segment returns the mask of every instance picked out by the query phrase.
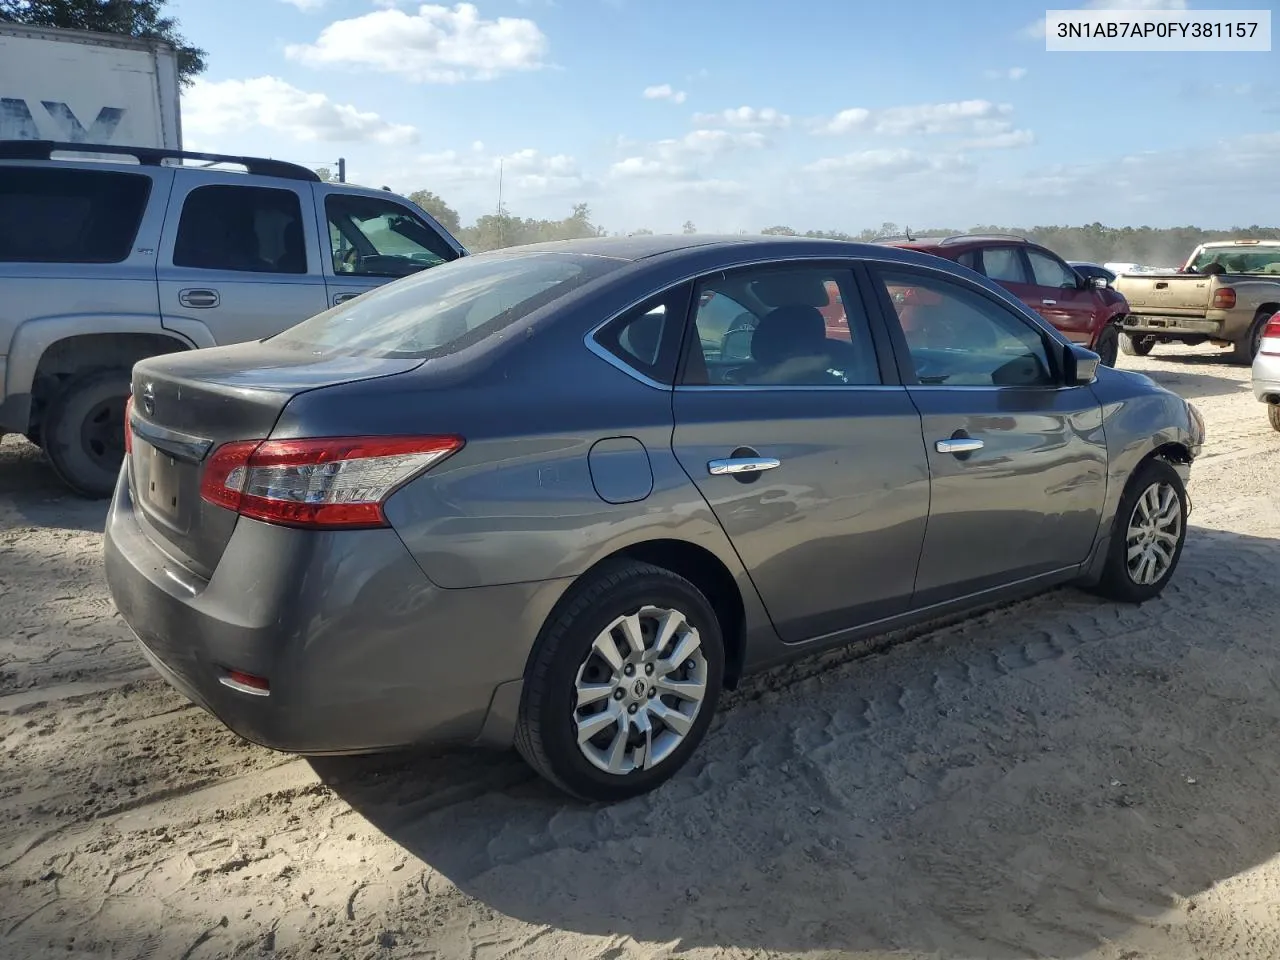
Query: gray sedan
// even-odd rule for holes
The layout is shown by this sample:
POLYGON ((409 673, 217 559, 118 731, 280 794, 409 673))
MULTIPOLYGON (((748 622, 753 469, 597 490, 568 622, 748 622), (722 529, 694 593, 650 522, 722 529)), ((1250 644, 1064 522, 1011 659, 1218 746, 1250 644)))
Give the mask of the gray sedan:
POLYGON ((540 774, 579 797, 610 802, 651 789, 677 772, 703 739, 722 691, 763 666, 929 618, 1074 581, 1121 603, 1153 599, 1173 577, 1186 534, 1188 469, 1204 438, 1195 408, 1139 374, 1102 367, 993 282, 961 266, 911 251, 813 239, 686 236, 596 239, 522 247, 460 259, 363 295, 265 341, 146 359, 133 369, 126 456, 106 525, 106 572, 114 600, 154 666, 170 683, 252 742, 303 754, 378 751, 427 742, 514 746, 540 774))

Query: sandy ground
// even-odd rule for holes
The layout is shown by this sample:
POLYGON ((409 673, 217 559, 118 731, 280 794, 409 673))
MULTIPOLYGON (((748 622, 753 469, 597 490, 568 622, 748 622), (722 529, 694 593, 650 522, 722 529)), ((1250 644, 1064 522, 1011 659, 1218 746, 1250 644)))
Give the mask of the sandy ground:
POLYGON ((0 453, 0 957, 204 958, 238 956, 637 958, 691 957, 938 958, 1090 957, 1105 960, 1280 957, 1280 659, 1273 648, 1280 637, 1280 441, 1247 391, 1247 371, 1222 364, 1211 352, 1166 348, 1148 360, 1123 359, 1198 402, 1208 421, 1209 443, 1192 476, 1193 521, 1180 569, 1163 598, 1139 608, 1113 606, 1069 589, 872 649, 842 652, 756 678, 729 700, 691 766, 659 793, 606 809, 571 804, 533 778, 514 756, 483 754, 305 761, 246 745, 154 678, 113 612, 99 566, 103 506, 65 497, 35 449, 9 438, 0 453))

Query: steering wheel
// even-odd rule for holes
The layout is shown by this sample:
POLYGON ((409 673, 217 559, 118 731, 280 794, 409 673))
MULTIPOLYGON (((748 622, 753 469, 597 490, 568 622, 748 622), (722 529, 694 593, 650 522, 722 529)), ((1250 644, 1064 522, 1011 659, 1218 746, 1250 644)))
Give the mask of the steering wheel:
POLYGON ((355 273, 359 271, 360 263, 362 258, 355 246, 349 246, 343 253, 341 259, 342 267, 351 269, 343 271, 355 273))

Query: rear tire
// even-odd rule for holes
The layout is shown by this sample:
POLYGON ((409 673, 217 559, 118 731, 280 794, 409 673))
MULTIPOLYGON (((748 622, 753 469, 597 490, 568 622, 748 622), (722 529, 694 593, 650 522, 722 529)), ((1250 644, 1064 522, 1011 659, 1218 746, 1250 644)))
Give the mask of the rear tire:
POLYGON ((1107 558, 1101 579, 1091 590, 1111 600, 1129 603, 1142 603, 1159 595, 1168 583, 1177 567, 1185 540, 1188 514, 1186 491, 1181 478, 1171 465, 1161 459, 1149 459, 1141 464, 1129 480, 1116 513, 1107 558))
POLYGON ((93 372, 76 377, 68 381, 48 406, 40 430, 42 445, 57 475, 73 491, 86 498, 99 499, 109 496, 114 489, 124 456, 124 410, 130 389, 130 371, 115 369, 93 372))
POLYGON ((1094 352, 1100 356, 1102 365, 1115 368, 1119 350, 1120 332, 1118 327, 1113 323, 1108 323, 1099 333, 1097 340, 1093 348, 1094 352))
POLYGON ((577 586, 541 631, 527 667, 515 738, 515 747, 536 772, 566 792, 588 801, 616 802, 650 791, 674 775, 698 746, 712 720, 722 685, 724 657, 720 626, 711 604, 695 585, 671 571, 644 563, 628 561, 610 565, 577 586), (627 642, 627 623, 640 626, 641 652, 627 642), (673 628, 664 642, 663 624, 673 628))
POLYGON ((1244 337, 1239 341, 1233 343, 1229 357, 1229 362, 1236 365, 1251 365, 1259 350, 1264 330, 1272 315, 1260 312, 1255 318, 1244 337))
POLYGON ((1155 344, 1155 338, 1151 336, 1137 335, 1125 333, 1120 336, 1120 351, 1126 355, 1133 356, 1146 356, 1150 354, 1155 344))
POLYGON ((1271 425, 1275 430, 1280 431, 1280 404, 1271 403, 1267 405, 1268 411, 1268 418, 1271 425))

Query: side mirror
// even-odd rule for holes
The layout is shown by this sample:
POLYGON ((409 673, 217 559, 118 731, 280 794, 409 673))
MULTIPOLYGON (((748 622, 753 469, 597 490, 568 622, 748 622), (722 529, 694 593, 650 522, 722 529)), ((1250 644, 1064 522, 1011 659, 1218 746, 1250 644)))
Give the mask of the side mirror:
POLYGON ((1076 344, 1068 344, 1063 346, 1062 362, 1065 385, 1071 386, 1086 385, 1094 382, 1101 359, 1097 353, 1076 344))
POLYGON ((1110 283, 1106 277, 1101 276, 1097 276, 1090 279, 1091 286, 1097 289, 1105 289, 1110 286, 1110 283))

